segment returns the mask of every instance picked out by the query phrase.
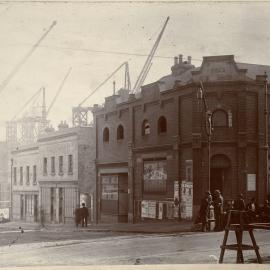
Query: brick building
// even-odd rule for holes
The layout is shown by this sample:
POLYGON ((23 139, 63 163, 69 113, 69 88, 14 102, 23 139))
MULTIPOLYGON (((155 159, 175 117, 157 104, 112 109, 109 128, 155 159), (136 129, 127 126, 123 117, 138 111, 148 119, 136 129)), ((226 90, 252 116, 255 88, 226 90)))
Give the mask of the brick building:
POLYGON ((265 73, 270 76, 270 67, 266 66, 240 63, 235 62, 233 55, 204 57, 200 67, 193 67, 190 57, 184 62, 181 55, 175 61, 170 74, 153 83, 143 86, 139 95, 130 94, 127 99, 122 98, 126 90, 121 90, 117 95, 106 97, 104 107, 96 106, 93 112, 95 121, 97 150, 96 157, 98 192, 97 198, 98 220, 102 222, 111 221, 118 222, 125 221, 134 222, 147 218, 159 219, 190 218, 197 214, 200 202, 205 190, 211 190, 220 189, 226 200, 234 199, 239 192, 244 193, 246 199, 256 197, 261 204, 269 192, 269 183, 267 183, 268 169, 267 146, 268 120, 265 116, 265 73), (210 164, 208 160, 208 142, 206 109, 211 113, 212 134, 210 146, 210 164), (200 82, 203 84, 206 108, 199 92, 200 82))
POLYGON ((38 139, 39 149, 39 176, 38 180, 40 189, 40 205, 41 213, 46 223, 69 223, 74 222, 74 209, 84 202, 89 209, 90 215, 89 219, 93 222, 95 215, 95 165, 94 167, 95 152, 93 127, 78 127, 70 128, 63 126, 59 130, 47 133, 38 139))

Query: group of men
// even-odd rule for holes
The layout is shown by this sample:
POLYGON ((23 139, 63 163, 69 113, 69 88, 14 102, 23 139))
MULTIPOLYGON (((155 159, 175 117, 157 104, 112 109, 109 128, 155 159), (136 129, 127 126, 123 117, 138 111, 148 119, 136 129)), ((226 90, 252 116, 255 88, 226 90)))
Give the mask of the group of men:
MULTIPOLYGON (((224 208, 224 200, 222 195, 219 190, 214 190, 213 197, 209 190, 205 192, 205 195, 201 202, 199 217, 202 224, 202 231, 210 230, 209 226, 210 210, 212 208, 214 212, 215 227, 214 230, 217 231, 222 231, 224 227, 224 222, 226 222, 227 216, 228 213, 225 213, 224 208)), ((252 198, 248 204, 245 203, 244 197, 241 192, 237 197, 237 199, 233 201, 229 208, 230 209, 241 211, 245 211, 245 222, 270 222, 270 204, 268 200, 264 201, 264 206, 260 208, 256 202, 255 198, 252 198)))
POLYGON ((215 221, 215 226, 214 231, 219 231, 223 230, 223 209, 224 199, 219 190, 215 190, 213 195, 213 197, 209 190, 205 192, 205 197, 202 199, 200 209, 200 217, 202 224, 202 231, 206 232, 205 231, 210 228, 208 228, 208 222, 210 211, 211 206, 213 206, 215 221))
POLYGON ((82 203, 82 207, 77 207, 75 210, 75 222, 77 229, 79 225, 81 222, 82 227, 87 227, 89 214, 88 208, 85 207, 85 203, 82 203))

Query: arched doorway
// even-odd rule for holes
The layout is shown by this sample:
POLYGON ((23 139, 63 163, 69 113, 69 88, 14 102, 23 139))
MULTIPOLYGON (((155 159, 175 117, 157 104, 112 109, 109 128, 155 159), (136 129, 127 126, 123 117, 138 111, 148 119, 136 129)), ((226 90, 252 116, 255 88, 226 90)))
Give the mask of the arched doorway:
POLYGON ((224 155, 219 154, 221 155, 216 155, 211 158, 211 166, 210 185, 210 189, 211 193, 215 191, 217 189, 221 191, 223 193, 224 191, 226 180, 230 166, 230 160, 224 155))

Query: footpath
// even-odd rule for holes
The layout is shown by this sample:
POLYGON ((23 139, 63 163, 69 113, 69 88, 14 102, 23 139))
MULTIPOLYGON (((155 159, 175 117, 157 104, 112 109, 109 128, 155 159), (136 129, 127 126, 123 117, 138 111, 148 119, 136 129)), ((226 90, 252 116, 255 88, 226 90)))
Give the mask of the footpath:
POLYGON ((114 232, 137 233, 167 233, 190 232, 195 230, 193 222, 184 220, 182 221, 160 221, 158 222, 146 221, 139 223, 131 224, 127 223, 107 224, 90 224, 86 227, 82 228, 79 224, 78 230, 74 224, 46 224, 43 228, 40 223, 31 223, 15 222, 13 221, 5 223, 0 223, 0 232, 11 231, 18 231, 21 227, 24 231, 31 230, 35 230, 62 231, 80 231, 107 232, 114 232))

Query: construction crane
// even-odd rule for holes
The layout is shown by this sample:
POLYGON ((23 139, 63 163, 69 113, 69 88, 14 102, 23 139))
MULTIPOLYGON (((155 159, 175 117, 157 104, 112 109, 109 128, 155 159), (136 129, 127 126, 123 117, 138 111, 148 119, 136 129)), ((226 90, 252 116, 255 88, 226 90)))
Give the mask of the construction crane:
POLYGON ((152 61, 153 58, 159 44, 165 29, 169 20, 169 18, 168 16, 164 24, 160 33, 157 38, 157 39, 154 44, 154 45, 151 50, 141 71, 135 84, 132 90, 132 93, 135 94, 139 91, 144 82, 149 71, 152 65, 151 61, 152 61))
POLYGON ((131 88, 131 85, 129 73, 129 67, 128 62, 124 62, 115 70, 100 84, 76 107, 75 106, 72 110, 73 126, 88 126, 89 124, 89 117, 88 113, 92 110, 92 107, 82 107, 83 104, 98 90, 108 81, 124 66, 125 68, 125 74, 124 89, 127 89, 129 92, 131 88))
MULTIPOLYGON (((46 109, 46 95, 45 97, 46 92, 44 87, 41 87, 20 109, 14 116, 11 121, 6 122, 6 140, 9 146, 13 147, 18 144, 27 144, 35 142, 38 136, 44 133, 49 124, 49 120, 47 118, 49 114, 67 79, 71 71, 70 67, 59 87, 52 101, 47 110, 46 109), (33 112, 20 118, 18 118, 28 105, 32 102, 33 105, 40 96, 42 92, 42 102, 41 111, 37 116, 33 112)), ((32 110, 35 106, 32 105, 32 110)), ((40 106, 37 107, 40 108, 40 106)))
POLYGON ((0 84, 0 94, 8 84, 10 81, 16 74, 18 72, 28 59, 34 52, 40 44, 53 28, 56 24, 58 22, 54 21, 53 22, 46 32, 42 35, 38 41, 34 44, 30 50, 18 64, 8 75, 6 79, 0 84))

